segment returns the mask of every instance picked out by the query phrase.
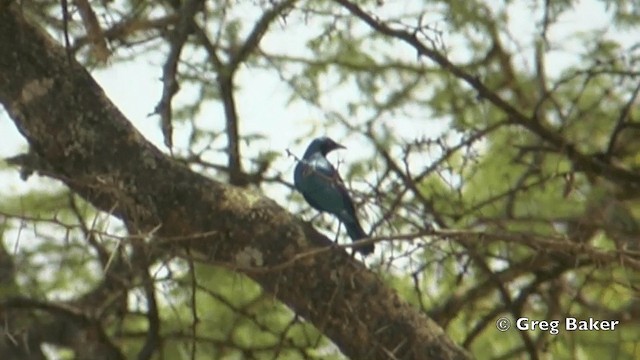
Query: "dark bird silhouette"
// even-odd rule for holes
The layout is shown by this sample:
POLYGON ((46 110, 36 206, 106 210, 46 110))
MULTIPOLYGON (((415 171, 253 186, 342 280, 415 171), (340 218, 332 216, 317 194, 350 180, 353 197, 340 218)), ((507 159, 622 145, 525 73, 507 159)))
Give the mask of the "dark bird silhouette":
MULTIPOLYGON (((346 148, 327 137, 320 137, 313 140, 308 147, 303 157, 298 163, 294 172, 294 183, 296 188, 310 205, 315 209, 333 214, 343 223, 350 238, 355 241, 368 237, 362 228, 358 221, 353 203, 341 178, 336 170, 325 156, 334 149, 346 148)), ((374 249, 374 244, 367 244, 355 249, 365 255, 372 253, 374 249)))

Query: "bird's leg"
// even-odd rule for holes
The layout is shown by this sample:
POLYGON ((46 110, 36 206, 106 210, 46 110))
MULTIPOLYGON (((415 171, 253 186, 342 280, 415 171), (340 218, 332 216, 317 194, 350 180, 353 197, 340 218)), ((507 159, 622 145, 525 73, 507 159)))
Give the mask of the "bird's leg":
MULTIPOLYGON (((338 238, 340 233, 342 222, 340 221, 338 221, 338 230, 337 228, 336 236, 334 240, 334 243, 337 247, 338 243, 338 238)), ((352 255, 353 257, 353 252, 352 255)))
MULTIPOLYGON (((336 233, 336 237, 334 241, 334 242, 337 246, 338 242, 338 239, 341 228, 342 223, 343 222, 339 221, 338 228, 336 233)), ((351 254, 352 259, 354 257, 356 252, 354 248, 350 248, 352 249, 351 254)))
POLYGON ((335 244, 338 244, 338 239, 341 228, 342 222, 340 221, 338 221, 338 226, 334 241, 335 244))

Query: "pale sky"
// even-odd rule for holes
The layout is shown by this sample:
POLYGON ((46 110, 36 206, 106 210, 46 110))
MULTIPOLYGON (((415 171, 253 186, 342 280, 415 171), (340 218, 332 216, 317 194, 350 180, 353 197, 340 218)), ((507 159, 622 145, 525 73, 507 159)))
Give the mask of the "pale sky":
MULTIPOLYGON (((243 67, 235 81, 241 90, 236 92, 241 132, 263 133, 269 140, 242 147, 243 154, 254 154, 262 150, 281 151, 283 156, 276 164, 277 169, 286 173, 292 171, 292 160, 284 156, 285 149, 290 148, 299 155, 307 144, 292 146, 293 139, 308 132, 312 123, 321 124, 323 114, 316 109, 301 102, 286 105, 288 93, 287 87, 276 75, 259 69, 243 67)), ((136 61, 112 65, 104 70, 93 71, 93 75, 111 99, 146 137, 165 152, 157 116, 148 117, 155 107, 160 97, 161 89, 161 68, 164 58, 139 57, 136 61)), ((568 52, 574 44, 566 37, 569 32, 608 27, 610 16, 600 1, 578 1, 575 11, 562 17, 559 22, 549 33, 553 44, 558 44, 558 51, 551 52, 548 59, 548 72, 558 74, 565 65, 575 61, 568 52)), ((305 54, 303 47, 305 37, 298 35, 308 33, 312 22, 298 23, 289 20, 286 24, 278 23, 270 28, 277 31, 265 38, 262 47, 272 52, 305 54)), ((521 2, 511 6, 509 25, 511 33, 522 39, 529 39, 539 16, 521 2)), ((0 145, 0 157, 13 156, 26 147, 26 143, 2 110, 0 114, 0 132, 3 136, 0 145)), ((51 182, 38 180, 36 176, 31 177, 25 184, 14 170, 0 171, 0 194, 14 195, 17 191, 23 193, 35 185, 46 186, 51 182)), ((435 136, 433 123, 411 119, 387 119, 396 131, 406 137, 435 136)), ((322 99, 327 108, 342 109, 344 98, 356 96, 352 90, 344 89, 339 93, 329 93, 322 99)), ((223 121, 222 107, 212 103, 198 120, 202 123, 216 123, 218 128, 223 121)), ((363 139, 356 136, 344 137, 344 133, 328 129, 328 135, 341 140, 349 149, 358 148, 363 139)), ((445 42, 452 50, 449 55, 453 60, 465 58, 465 48, 456 47, 455 36, 445 34, 445 42)), ((384 6, 375 9, 379 13, 392 13, 398 9, 406 10, 407 5, 403 2, 386 1, 384 6)), ((416 61, 415 52, 406 46, 400 45, 393 51, 408 61, 416 61)), ((185 131, 178 126, 174 139, 175 144, 184 144, 185 131)), ((616 35, 617 39, 635 40, 633 35, 609 29, 610 33, 616 35)), ((529 52, 525 51, 519 61, 521 65, 531 67, 529 52)), ((357 158, 360 154, 343 152, 337 156, 347 162, 352 158, 357 158)), ((189 96, 189 89, 183 89, 174 100, 179 101, 181 97, 189 96)), ((249 3, 248 16, 256 13, 249 3)), ((434 18, 432 22, 437 23, 440 19, 434 18)), ((360 122, 365 119, 353 119, 360 122)))

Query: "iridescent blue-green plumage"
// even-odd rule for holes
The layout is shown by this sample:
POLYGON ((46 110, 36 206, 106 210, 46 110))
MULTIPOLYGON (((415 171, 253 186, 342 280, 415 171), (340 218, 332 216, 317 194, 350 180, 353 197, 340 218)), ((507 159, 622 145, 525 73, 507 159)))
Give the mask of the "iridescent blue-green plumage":
MULTIPOLYGON (((294 170, 294 183, 296 188, 310 205, 318 210, 333 214, 343 223, 351 239, 355 241, 368 237, 359 223, 353 203, 343 182, 338 173, 325 156, 331 151, 344 147, 327 137, 321 137, 313 140, 294 170)), ((368 244, 356 249, 364 255, 374 252, 374 244, 368 244)))

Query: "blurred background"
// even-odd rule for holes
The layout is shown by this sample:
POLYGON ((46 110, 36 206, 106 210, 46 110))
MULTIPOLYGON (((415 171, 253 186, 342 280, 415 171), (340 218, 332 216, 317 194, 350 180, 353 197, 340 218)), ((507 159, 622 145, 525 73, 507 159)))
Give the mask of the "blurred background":
MULTIPOLYGON (((637 94, 640 90, 640 5, 632 0, 536 1, 445 0, 439 1, 358 1, 360 15, 345 1, 239 0, 235 1, 143 0, 21 1, 22 10, 84 64, 112 100, 146 138, 175 159, 213 179, 259 190, 334 239, 339 224, 330 216, 317 214, 291 186, 295 161, 313 137, 326 134, 348 148, 329 155, 348 186, 365 229, 379 240, 376 252, 365 262, 403 297, 437 321, 453 339, 481 359, 538 358, 569 359, 640 359, 640 237, 638 219, 640 188, 640 125, 637 94), (496 322, 500 317, 551 320, 568 317, 620 320, 614 332, 496 331, 496 322)), ((147 300, 140 283, 126 281, 96 294, 108 263, 130 256, 124 226, 107 213, 99 212, 56 180, 22 173, 8 162, 0 163, 0 298, 18 295, 34 300, 34 307, 2 316, 13 326, 0 344, 28 341, 34 353, 9 359, 82 358, 82 346, 71 334, 75 329, 42 309, 45 303, 72 309, 99 309, 99 327, 128 356, 134 356, 145 340, 147 300), (11 336, 30 333, 27 340, 11 336)), ((245 277, 225 268, 190 264, 178 259, 152 265, 162 322, 161 347, 154 355, 159 359, 340 359, 344 356, 324 335, 245 277)), ((0 110, 0 158, 9 158, 27 150, 27 144, 4 110, 0 110)))

